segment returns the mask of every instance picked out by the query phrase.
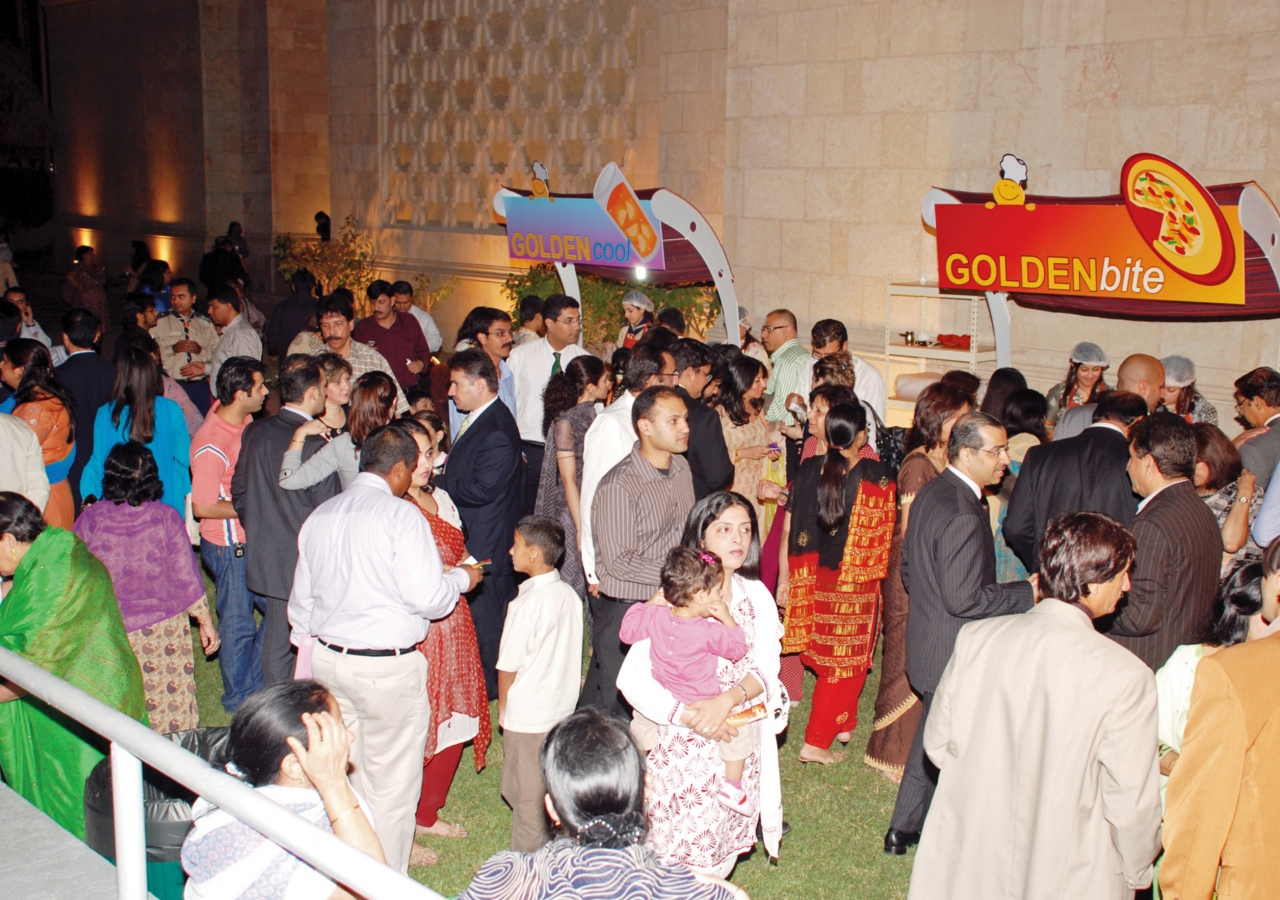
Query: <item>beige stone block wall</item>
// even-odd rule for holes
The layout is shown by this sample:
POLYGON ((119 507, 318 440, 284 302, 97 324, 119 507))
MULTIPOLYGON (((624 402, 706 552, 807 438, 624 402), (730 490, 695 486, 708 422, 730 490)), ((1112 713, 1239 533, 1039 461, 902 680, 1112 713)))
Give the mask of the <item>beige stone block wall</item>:
MULTIPOLYGON (((1254 180, 1280 201, 1280 4, 1258 0, 1163 2, 1139 0, 727 0, 724 238, 742 303, 758 312, 787 305, 804 324, 829 315, 846 321, 858 348, 872 358, 883 353, 886 275, 902 280, 936 279, 936 246, 920 220, 919 200, 932 185, 986 191, 998 177, 998 157, 1013 151, 1029 163, 1031 192, 1070 195, 1116 192, 1122 160, 1138 150, 1159 153, 1185 165, 1204 183, 1254 180)), ((1231 380, 1251 366, 1280 364, 1280 327, 1273 321, 1224 324, 1146 323, 1040 312, 1013 307, 1013 361, 1040 390, 1061 379, 1070 345, 1085 338, 1103 344, 1116 365, 1127 353, 1186 354, 1198 363, 1201 389, 1229 419, 1231 380)), ((967 330, 968 305, 930 302, 926 325, 934 332, 967 330)), ((893 319, 894 330, 919 326, 918 304, 899 300, 893 319)))

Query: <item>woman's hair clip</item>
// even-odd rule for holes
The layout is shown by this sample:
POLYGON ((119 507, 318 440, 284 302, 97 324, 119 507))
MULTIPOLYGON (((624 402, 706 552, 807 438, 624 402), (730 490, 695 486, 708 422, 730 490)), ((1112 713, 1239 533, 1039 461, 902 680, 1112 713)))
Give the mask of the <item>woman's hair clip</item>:
POLYGON ((708 564, 715 565, 720 561, 712 554, 706 552, 702 552, 699 554, 702 561, 708 564))

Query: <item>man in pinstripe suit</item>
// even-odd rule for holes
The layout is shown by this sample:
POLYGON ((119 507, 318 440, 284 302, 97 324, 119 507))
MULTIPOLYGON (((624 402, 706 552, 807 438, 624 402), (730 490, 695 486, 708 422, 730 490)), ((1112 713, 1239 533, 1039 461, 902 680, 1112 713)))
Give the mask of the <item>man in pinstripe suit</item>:
POLYGON ((903 552, 902 577, 910 597, 907 631, 907 674, 913 690, 921 697, 923 712, 906 763, 890 827, 884 839, 885 852, 899 856, 918 841, 939 772, 924 756, 922 740, 933 696, 962 626, 970 621, 1028 611, 1038 598, 1036 581, 997 584, 993 532, 983 488, 999 482, 1010 462, 1006 433, 998 419, 975 411, 960 418, 953 427, 948 446, 949 465, 941 475, 921 489, 911 507, 911 520, 903 552))
POLYGON ((1197 494, 1192 479, 1196 462, 1196 444, 1193 429, 1181 416, 1159 411, 1134 424, 1131 429, 1129 475, 1136 492, 1145 497, 1130 528, 1137 542, 1129 593, 1114 615, 1097 621, 1097 629, 1133 652, 1153 670, 1158 670, 1180 644, 1197 642, 1213 621, 1213 602, 1218 587, 1223 548, 1221 532, 1213 513, 1197 494))

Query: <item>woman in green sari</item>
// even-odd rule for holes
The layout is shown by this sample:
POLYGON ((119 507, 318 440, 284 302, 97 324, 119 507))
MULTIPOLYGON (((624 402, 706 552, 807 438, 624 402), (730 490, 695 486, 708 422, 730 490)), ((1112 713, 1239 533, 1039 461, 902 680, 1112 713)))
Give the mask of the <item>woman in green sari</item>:
MULTIPOLYGON (((147 721, 141 671, 130 647, 109 574, 78 537, 68 531, 47 527, 38 509, 21 494, 0 491, 0 574, 13 582, 0 605, 0 644, 108 705, 141 722, 147 721)), ((84 839, 84 789, 87 776, 104 755, 106 741, 10 682, 0 678, 0 769, 11 788, 77 837, 84 839)))

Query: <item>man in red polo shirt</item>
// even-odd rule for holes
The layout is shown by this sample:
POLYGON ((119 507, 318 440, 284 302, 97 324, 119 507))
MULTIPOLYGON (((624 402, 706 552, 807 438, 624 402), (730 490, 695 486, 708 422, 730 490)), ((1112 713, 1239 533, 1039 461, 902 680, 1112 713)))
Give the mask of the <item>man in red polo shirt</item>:
POLYGON ((431 353, 421 328, 413 316, 396 314, 391 295, 391 286, 387 281, 379 279, 370 284, 367 291, 373 315, 362 319, 354 326, 352 338, 374 348, 387 360, 402 388, 407 389, 415 387, 430 361, 431 353))

